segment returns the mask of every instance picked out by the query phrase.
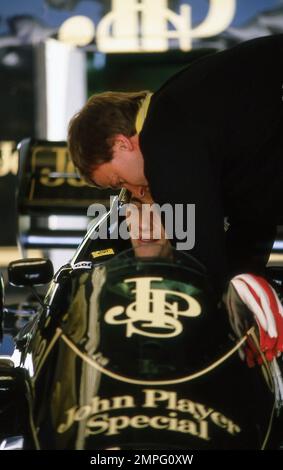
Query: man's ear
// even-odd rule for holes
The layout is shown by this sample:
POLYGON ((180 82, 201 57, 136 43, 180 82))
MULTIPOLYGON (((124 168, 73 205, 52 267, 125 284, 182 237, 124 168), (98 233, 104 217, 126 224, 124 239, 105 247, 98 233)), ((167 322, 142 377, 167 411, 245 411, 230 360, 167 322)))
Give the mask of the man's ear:
POLYGON ((114 138, 113 147, 114 151, 115 149, 118 150, 131 151, 134 149, 133 144, 130 137, 128 137, 122 134, 116 134, 114 138))

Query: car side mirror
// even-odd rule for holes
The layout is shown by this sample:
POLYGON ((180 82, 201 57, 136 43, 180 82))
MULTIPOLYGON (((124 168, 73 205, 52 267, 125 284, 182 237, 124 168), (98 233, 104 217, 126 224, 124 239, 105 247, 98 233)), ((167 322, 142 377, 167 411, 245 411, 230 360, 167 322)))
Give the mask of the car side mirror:
POLYGON ((39 258, 32 258, 28 259, 23 259, 14 261, 9 264, 8 269, 8 274, 9 284, 20 287, 30 287, 42 285, 49 283, 53 279, 54 271, 52 263, 49 259, 39 258))

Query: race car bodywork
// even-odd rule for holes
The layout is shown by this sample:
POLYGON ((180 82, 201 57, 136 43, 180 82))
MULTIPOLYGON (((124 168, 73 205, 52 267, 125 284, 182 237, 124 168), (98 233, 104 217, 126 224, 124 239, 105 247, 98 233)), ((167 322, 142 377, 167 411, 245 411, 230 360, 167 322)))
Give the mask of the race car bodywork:
MULTIPOLYGON (((139 258, 129 247, 131 243, 121 240, 102 240, 94 236, 100 225, 109 223, 109 215, 90 229, 70 263, 60 269, 53 279, 46 297, 33 316, 17 336, 13 358, 2 360, 0 382, 1 412, 6 417, 0 426, 0 436, 4 447, 20 439, 22 448, 51 449, 261 449, 279 446, 273 430, 277 417, 273 379, 268 362, 250 369, 240 357, 248 337, 256 338, 256 328, 251 318, 246 332, 240 340, 233 334, 224 305, 218 302, 203 267, 194 259, 179 252, 173 252, 170 258, 139 258)), ((15 284, 31 285, 49 281, 52 275, 44 262, 28 261, 10 265, 10 281, 15 284)))

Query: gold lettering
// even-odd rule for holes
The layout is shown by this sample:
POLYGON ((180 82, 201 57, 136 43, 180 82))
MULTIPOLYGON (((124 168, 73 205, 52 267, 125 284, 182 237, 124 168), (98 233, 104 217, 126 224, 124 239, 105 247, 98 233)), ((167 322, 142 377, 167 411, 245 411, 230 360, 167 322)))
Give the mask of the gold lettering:
POLYGON ((122 396, 114 397, 113 400, 113 404, 112 408, 114 409, 125 408, 133 408, 135 405, 133 397, 128 395, 124 395, 126 396, 122 396))
POLYGON ((178 410, 183 412, 187 412, 193 415, 195 414, 195 405, 192 401, 185 399, 180 399, 182 400, 178 400, 177 408, 178 410))
MULTIPOLYGON (((136 52, 145 51, 149 52, 166 51, 169 47, 169 40, 173 39, 179 42, 180 50, 187 51, 192 48, 192 38, 198 38, 214 36, 225 30, 233 20, 236 9, 236 0, 211 0, 207 2, 209 6, 207 16, 200 24, 193 28, 192 23, 192 7, 181 2, 179 13, 170 9, 168 0, 114 0, 110 11, 104 16, 97 25, 96 34, 96 42, 98 50, 102 52, 136 52), (170 29, 167 28, 170 23, 170 29)), ((66 37, 64 32, 70 28, 68 23, 62 24, 62 38, 66 37)), ((90 28, 89 43, 93 38, 93 33, 90 28)), ((82 38, 78 38, 77 44, 81 45, 82 38)))
POLYGON ((207 418, 213 411, 213 408, 208 408, 204 405, 197 403, 195 405, 196 410, 195 417, 197 419, 198 419, 202 420, 207 418))
POLYGON ((196 423, 190 420, 181 420, 178 422, 178 426, 177 431, 184 433, 188 433, 192 435, 200 438, 205 440, 209 440, 210 439, 208 435, 208 425, 207 421, 201 421, 200 423, 196 423), (198 430, 198 426, 199 424, 199 428, 198 430))
POLYGON ((199 433, 198 437, 202 439, 209 440, 210 440, 208 433, 208 422, 203 420, 199 422, 199 433))
POLYGON ((232 434, 233 435, 238 433, 241 432, 241 428, 230 420, 228 420, 228 425, 227 429, 228 433, 232 434))
POLYGON ((225 416, 218 412, 213 412, 210 417, 212 421, 213 422, 218 426, 223 428, 227 428, 228 423, 228 419, 225 416))
POLYGON ((74 419, 76 421, 80 421, 87 418, 90 415, 91 411, 91 407, 87 405, 85 406, 81 406, 83 407, 78 408, 75 414, 74 419))
MULTIPOLYGON (((50 156, 54 154, 55 160, 55 168, 50 170, 50 167, 41 169, 41 175, 44 175, 40 179, 40 183, 45 186, 52 187, 57 187, 63 184, 65 180, 63 177, 53 178, 52 179, 48 176, 53 172, 60 173, 66 173, 66 168, 67 158, 66 149, 58 147, 53 149, 51 147, 50 151, 50 156)), ((46 150, 44 148, 40 148, 35 151, 35 160, 42 153, 43 155, 46 154, 46 150)), ((51 162, 53 163, 53 158, 52 158, 51 162)))
POLYGON ((142 391, 145 392, 145 401, 143 405, 143 407, 147 408, 148 407, 156 408, 158 406, 157 402, 162 401, 168 400, 171 393, 177 395, 173 392, 168 392, 163 390, 145 389, 142 391))
POLYGON ((175 431, 177 431, 178 421, 177 417, 177 413, 173 412, 169 413, 169 415, 170 418, 169 423, 168 430, 175 431))
POLYGON ((67 416, 67 418, 66 422, 59 425, 57 429, 58 434, 59 433, 64 433, 67 429, 71 428, 70 427, 73 423, 75 418, 74 418, 76 407, 73 407, 66 412, 67 416))
POLYGON ((111 407, 110 400, 106 399, 102 399, 101 401, 99 396, 95 396, 91 401, 91 414, 95 414, 102 411, 107 411, 111 409, 111 407))
POLYGON ((177 430, 180 432, 184 433, 188 433, 192 435, 197 436, 198 434, 196 423, 192 422, 194 421, 187 420, 183 419, 185 420, 181 420, 178 422, 178 426, 177 430))
POLYGON ((166 429, 168 428, 169 418, 164 416, 154 416, 150 421, 151 428, 152 427, 156 429, 166 429), (162 424, 163 423, 165 424, 162 424))
MULTIPOLYGON (((66 412, 66 418, 65 422, 60 424, 57 429, 57 433, 63 433, 71 427, 74 422, 80 421, 86 419, 87 435, 94 435, 104 433, 108 436, 118 435, 121 431, 129 427, 140 429, 150 427, 154 429, 165 429, 175 432, 187 433, 205 440, 210 440, 207 417, 210 416, 211 422, 223 429, 230 434, 235 435, 241 431, 239 427, 221 413, 205 406, 187 399, 183 399, 177 400, 177 393, 158 389, 144 389, 144 399, 143 408, 156 408, 160 407, 170 410, 175 410, 169 412, 167 416, 152 416, 140 415, 128 416, 124 415, 112 416, 107 413, 100 413, 111 410, 118 410, 124 408, 136 408, 135 399, 132 395, 127 395, 112 397, 107 399, 97 396, 92 399, 90 405, 86 405, 79 407, 73 407, 66 412), (189 413, 196 421, 188 419, 179 419, 178 412, 189 413)), ((38 349, 41 349, 42 344, 39 344, 38 349)))
MULTIPOLYGON (((68 185, 72 186, 73 187, 81 187, 86 186, 86 184, 84 180, 73 177, 69 177, 67 180, 68 185)), ((70 174, 75 173, 75 169, 73 164, 70 158, 68 158, 66 170, 68 174, 70 174)), ((67 153, 67 157, 69 157, 69 156, 67 153)))
POLYGON ((99 415, 90 417, 87 422, 87 432, 86 430, 87 435, 94 435, 99 434, 105 432, 108 428, 108 415, 106 414, 101 414, 99 415))
POLYGON ((168 395, 168 400, 167 409, 177 410, 177 396, 176 392, 169 392, 168 395))
POLYGON ((63 185, 65 183, 73 187, 79 187, 86 186, 86 183, 81 179, 72 176, 68 177, 67 175, 73 175, 76 171, 68 152, 67 148, 63 147, 52 147, 48 149, 44 147, 36 147, 32 156, 32 167, 34 172, 37 166, 41 167, 42 163, 47 164, 47 167, 41 168, 40 175, 41 175, 40 182, 43 186, 56 187, 63 185), (58 173, 58 177, 50 177, 50 173, 58 173), (64 176, 59 176, 60 174, 64 174, 64 176), (39 166, 38 160, 41 164, 39 166))
POLYGON ((111 325, 117 325, 126 324, 126 337, 128 338, 135 334, 151 337, 170 337, 179 335, 183 329, 183 323, 178 318, 179 316, 188 317, 195 317, 201 315, 201 306, 194 298, 184 293, 177 291, 172 291, 158 288, 159 283, 164 279, 161 277, 149 277, 145 278, 133 278, 124 280, 125 283, 135 283, 135 288, 131 291, 136 294, 135 300, 126 307, 119 305, 112 307, 106 311, 104 318, 105 322, 111 325), (187 308, 179 310, 179 302, 169 302, 166 296, 172 296, 185 300, 187 308), (155 288, 152 283, 156 284, 155 288))
POLYGON ((130 424, 130 418, 127 416, 117 416, 119 417, 114 417, 109 419, 109 425, 107 435, 112 435, 119 434, 120 430, 123 429, 127 428, 130 424))
POLYGON ((135 428, 141 428, 148 427, 150 421, 148 416, 142 415, 136 415, 138 416, 134 416, 131 421, 131 426, 135 428))

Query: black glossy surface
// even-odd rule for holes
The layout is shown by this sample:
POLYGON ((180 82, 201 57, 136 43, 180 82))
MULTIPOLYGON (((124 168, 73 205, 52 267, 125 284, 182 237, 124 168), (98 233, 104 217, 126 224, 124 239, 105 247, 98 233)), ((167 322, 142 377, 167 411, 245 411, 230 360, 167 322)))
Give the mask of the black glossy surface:
MULTIPOLYGON (((256 367, 250 370, 240 358, 237 350, 233 351, 237 343, 229 324, 227 312, 217 300, 204 271, 194 259, 176 252, 168 259, 137 259, 132 251, 122 252, 126 245, 120 241, 92 240, 89 233, 69 265, 65 266, 52 282, 42 307, 38 306, 28 322, 17 333, 14 355, 15 367, 6 369, 0 381, 4 389, 0 399, 0 410, 6 420, 0 422, 0 436, 10 436, 16 432, 24 434, 24 448, 59 449, 247 449, 277 448, 281 430, 272 414, 275 398, 270 381, 269 368, 256 367), (7 386, 6 374, 16 378, 7 386), (15 410, 18 421, 15 425, 15 410)), ((5 335, 15 336, 20 316, 14 311, 14 315, 5 314, 5 335)))

